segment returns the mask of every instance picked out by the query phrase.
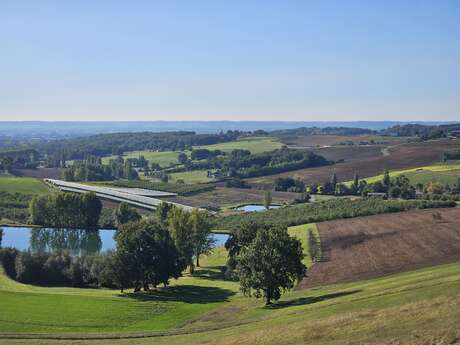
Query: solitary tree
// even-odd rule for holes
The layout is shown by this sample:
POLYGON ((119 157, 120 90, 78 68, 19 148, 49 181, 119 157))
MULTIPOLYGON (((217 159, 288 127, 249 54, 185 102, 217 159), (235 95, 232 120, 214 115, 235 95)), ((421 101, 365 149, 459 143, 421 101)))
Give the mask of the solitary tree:
POLYGON ((200 255, 209 253, 212 249, 214 245, 215 241, 211 236, 211 225, 208 214, 204 211, 202 211, 195 209, 191 212, 190 219, 191 229, 193 234, 192 239, 193 244, 194 248, 194 254, 196 261, 196 266, 200 267, 199 260, 200 255))
POLYGON ((311 230, 308 233, 309 253, 311 258, 313 262, 317 260, 318 258, 319 251, 318 248, 318 242, 316 237, 311 230))
POLYGON ((241 248, 237 258, 237 271, 240 282, 240 288, 245 295, 249 295, 253 294, 257 298, 264 297, 267 305, 271 304, 273 300, 278 300, 282 292, 292 288, 297 280, 301 279, 305 275, 306 269, 302 262, 303 256, 302 249, 300 241, 288 235, 287 229, 280 226, 276 226, 268 229, 262 228, 259 229, 254 239, 248 246, 241 248))
POLYGON ((360 188, 359 181, 359 176, 357 172, 355 172, 352 186, 352 190, 353 194, 358 194, 359 192, 359 186, 360 188))
POLYGON ((382 181, 382 184, 386 190, 387 194, 391 185, 391 180, 388 169, 384 173, 382 181))
POLYGON ((125 224, 129 222, 136 221, 140 220, 141 218, 140 214, 133 208, 129 206, 129 204, 125 202, 122 202, 117 209, 116 208, 115 215, 116 221, 118 226, 125 224))
POLYGON ((334 172, 331 178, 331 183, 333 187, 334 191, 335 189, 335 188, 338 182, 337 176, 335 172, 334 172))
POLYGON ((267 210, 268 210, 272 202, 272 195, 270 190, 266 190, 264 194, 264 205, 267 210))

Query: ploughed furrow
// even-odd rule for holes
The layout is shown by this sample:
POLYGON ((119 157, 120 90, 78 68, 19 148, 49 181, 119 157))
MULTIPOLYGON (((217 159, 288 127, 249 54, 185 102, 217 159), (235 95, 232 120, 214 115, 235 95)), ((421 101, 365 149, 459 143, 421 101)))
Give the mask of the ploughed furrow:
POLYGON ((423 267, 452 262, 460 260, 460 208, 453 209, 430 209, 378 215, 342 220, 337 220, 318 223, 318 228, 321 240, 321 247, 325 254, 322 258, 311 267, 306 278, 299 285, 303 288, 334 283, 353 281, 411 270, 423 267))

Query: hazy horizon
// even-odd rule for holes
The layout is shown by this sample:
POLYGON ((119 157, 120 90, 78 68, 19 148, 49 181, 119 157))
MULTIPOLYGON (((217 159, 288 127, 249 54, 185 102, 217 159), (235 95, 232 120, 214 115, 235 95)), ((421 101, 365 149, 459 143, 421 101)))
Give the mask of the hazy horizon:
POLYGON ((313 121, 438 121, 452 122, 460 120, 460 43, 460 4, 455 0, 372 3, 359 1, 318 3, 291 1, 281 3, 269 1, 219 3, 210 1, 169 3, 154 3, 143 1, 124 3, 82 1, 75 3, 20 1, 3 3, 0 15, 0 90, 0 121, 313 121))

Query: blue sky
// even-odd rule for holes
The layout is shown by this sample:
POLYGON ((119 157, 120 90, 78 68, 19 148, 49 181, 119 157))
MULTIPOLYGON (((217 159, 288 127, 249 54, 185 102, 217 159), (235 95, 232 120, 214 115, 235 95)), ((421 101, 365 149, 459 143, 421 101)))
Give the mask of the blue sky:
POLYGON ((42 1, 0 0, 0 120, 306 120, 460 120, 460 1, 198 1, 42 1))

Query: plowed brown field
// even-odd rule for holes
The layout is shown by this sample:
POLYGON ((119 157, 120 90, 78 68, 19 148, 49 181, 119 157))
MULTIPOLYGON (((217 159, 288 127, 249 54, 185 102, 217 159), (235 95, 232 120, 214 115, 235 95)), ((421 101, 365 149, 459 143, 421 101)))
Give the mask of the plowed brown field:
MULTIPOLYGON (((411 168, 428 165, 441 161, 443 152, 460 149, 460 140, 441 140, 402 144, 388 148, 385 155, 378 155, 369 158, 364 155, 361 160, 355 159, 338 164, 314 168, 309 168, 273 175, 248 179, 251 184, 260 188, 270 184, 278 177, 297 176, 309 184, 316 183, 322 183, 329 180, 334 172, 337 174, 339 181, 345 181, 352 180, 356 171, 361 178, 374 176, 381 174, 386 170, 393 170, 411 168)), ((356 150, 352 146, 349 150, 356 150)))
POLYGON ((341 282, 347 282, 381 276, 393 273, 406 271, 428 266, 452 262, 460 260, 460 208, 452 209, 437 209, 419 210, 399 213, 378 215, 344 220, 338 220, 319 223, 318 227, 322 245, 325 251, 323 261, 314 264, 306 277, 299 285, 303 288, 341 282), (433 214, 440 214, 441 218, 434 217, 433 214))

